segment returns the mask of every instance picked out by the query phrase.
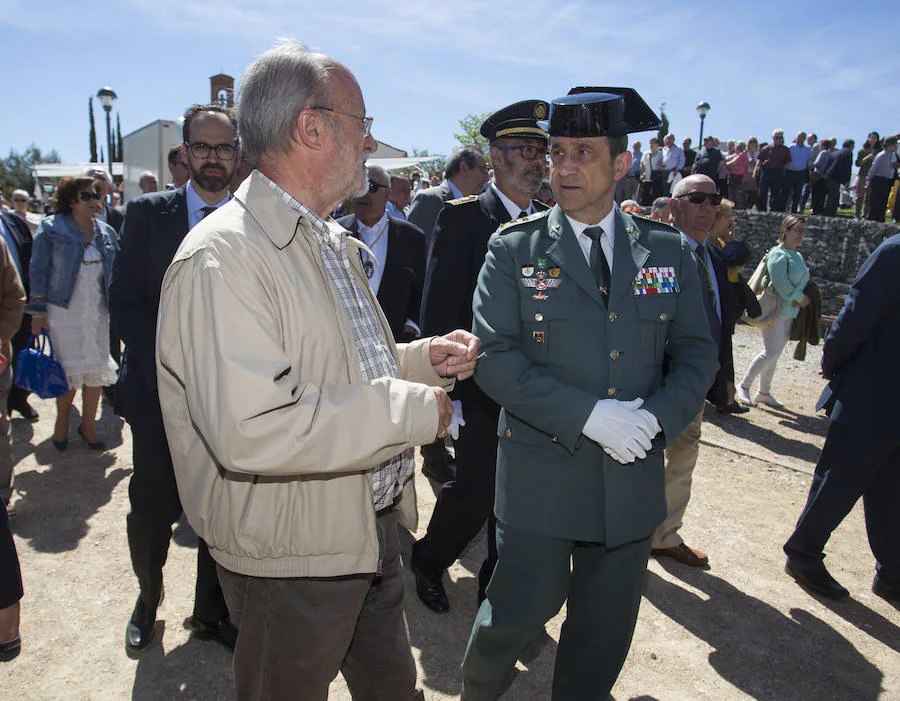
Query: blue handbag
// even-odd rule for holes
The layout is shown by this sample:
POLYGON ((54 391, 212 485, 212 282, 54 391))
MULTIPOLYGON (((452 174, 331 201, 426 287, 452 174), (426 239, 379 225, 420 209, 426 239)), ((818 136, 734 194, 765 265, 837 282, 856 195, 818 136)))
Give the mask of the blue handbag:
POLYGON ((27 347, 20 352, 17 357, 14 379, 14 384, 34 393, 41 398, 45 399, 58 397, 68 392, 69 388, 65 373, 60 363, 55 359, 50 338, 44 329, 39 337, 32 333, 27 347), (46 348, 50 354, 44 353, 46 348))

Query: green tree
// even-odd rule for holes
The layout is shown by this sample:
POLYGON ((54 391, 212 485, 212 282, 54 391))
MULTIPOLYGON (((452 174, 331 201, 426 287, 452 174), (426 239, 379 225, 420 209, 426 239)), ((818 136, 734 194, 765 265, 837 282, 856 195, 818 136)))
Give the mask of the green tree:
POLYGON ((445 156, 434 154, 430 154, 427 149, 421 149, 412 148, 412 157, 419 157, 434 156, 433 160, 425 161, 415 166, 416 169, 432 174, 437 174, 441 176, 445 169, 447 160, 445 156))
POLYGON ((97 145, 94 114, 93 109, 92 95, 89 99, 89 123, 90 127, 89 134, 89 149, 90 157, 89 161, 92 163, 97 163, 97 145))
POLYGON ((469 114, 458 121, 462 132, 453 135, 462 146, 478 146, 483 152, 488 161, 490 160, 489 151, 489 141, 480 134, 480 128, 482 123, 489 117, 491 113, 484 113, 480 114, 469 114))
POLYGON ((657 134, 657 137, 659 145, 662 146, 664 137, 669 133, 670 129, 669 121, 664 111, 664 102, 661 108, 661 125, 657 134))
POLYGON ((30 193, 35 191, 35 180, 33 176, 33 165, 43 163, 61 163, 60 157, 54 149, 44 154, 36 145, 32 144, 21 153, 11 148, 8 156, 4 159, 0 159, 0 187, 7 196, 13 189, 23 189, 30 193))
POLYGON ((123 162, 123 144, 121 132, 120 117, 117 111, 116 128, 116 136, 115 153, 116 157, 113 159, 117 162, 123 162))

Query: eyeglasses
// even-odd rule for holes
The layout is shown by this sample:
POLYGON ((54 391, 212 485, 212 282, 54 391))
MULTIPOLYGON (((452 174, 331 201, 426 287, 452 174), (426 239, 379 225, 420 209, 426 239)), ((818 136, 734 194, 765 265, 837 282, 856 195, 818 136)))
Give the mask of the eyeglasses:
POLYGON ((693 204, 700 205, 708 200, 711 206, 717 206, 721 203, 722 195, 718 193, 710 193, 696 191, 677 196, 679 199, 686 198, 693 204))
POLYGON ((368 192, 372 194, 377 193, 379 188, 384 188, 389 191, 390 186, 381 184, 370 178, 368 180, 368 192))
POLYGON ((325 111, 350 117, 356 120, 359 120, 360 126, 363 131, 365 137, 369 137, 374 119, 374 117, 358 115, 341 111, 330 107, 316 105, 307 109, 325 111))
POLYGON ((184 142, 192 156, 199 159, 204 159, 208 157, 213 150, 214 150, 218 159, 224 161, 229 161, 233 160, 237 146, 236 142, 229 144, 222 144, 212 145, 202 142, 188 142, 184 142))
POLYGON ((516 145, 512 146, 495 146, 493 147, 505 152, 516 150, 519 151, 523 159, 530 161, 534 160, 539 156, 544 159, 547 159, 548 150, 544 147, 538 147, 531 145, 523 145, 519 146, 516 145))
POLYGON ((93 200, 94 201, 99 201, 102 196, 99 192, 93 191, 80 191, 79 194, 79 199, 85 202, 93 200))

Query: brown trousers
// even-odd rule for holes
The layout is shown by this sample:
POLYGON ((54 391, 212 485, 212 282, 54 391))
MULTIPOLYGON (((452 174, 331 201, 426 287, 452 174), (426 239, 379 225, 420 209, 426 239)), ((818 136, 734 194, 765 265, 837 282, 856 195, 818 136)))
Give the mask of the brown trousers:
POLYGON ((240 629, 233 659, 236 701, 322 701, 328 698, 328 686, 341 671, 355 701, 402 701, 424 698, 416 688, 416 673, 403 606, 404 583, 401 565, 396 513, 388 512, 376 518, 383 565, 381 576, 365 574, 326 578, 260 578, 237 574, 218 565, 219 577, 233 623, 240 629))

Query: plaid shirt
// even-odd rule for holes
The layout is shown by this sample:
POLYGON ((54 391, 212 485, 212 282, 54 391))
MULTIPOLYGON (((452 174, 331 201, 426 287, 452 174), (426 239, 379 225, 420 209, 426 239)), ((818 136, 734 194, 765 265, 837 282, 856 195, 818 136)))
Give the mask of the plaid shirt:
MULTIPOLYGON (((291 208, 307 218, 311 224, 318 240, 323 261, 331 283, 351 323, 355 343, 360 360, 360 367, 363 381, 367 382, 384 377, 397 377, 398 369, 375 312, 359 279, 354 274, 347 254, 346 239, 347 232, 334 222, 323 219, 268 178, 262 176, 265 182, 272 187, 291 208)), ((373 474, 373 500, 376 511, 391 506, 414 471, 414 456, 411 447, 376 467, 373 474)))

